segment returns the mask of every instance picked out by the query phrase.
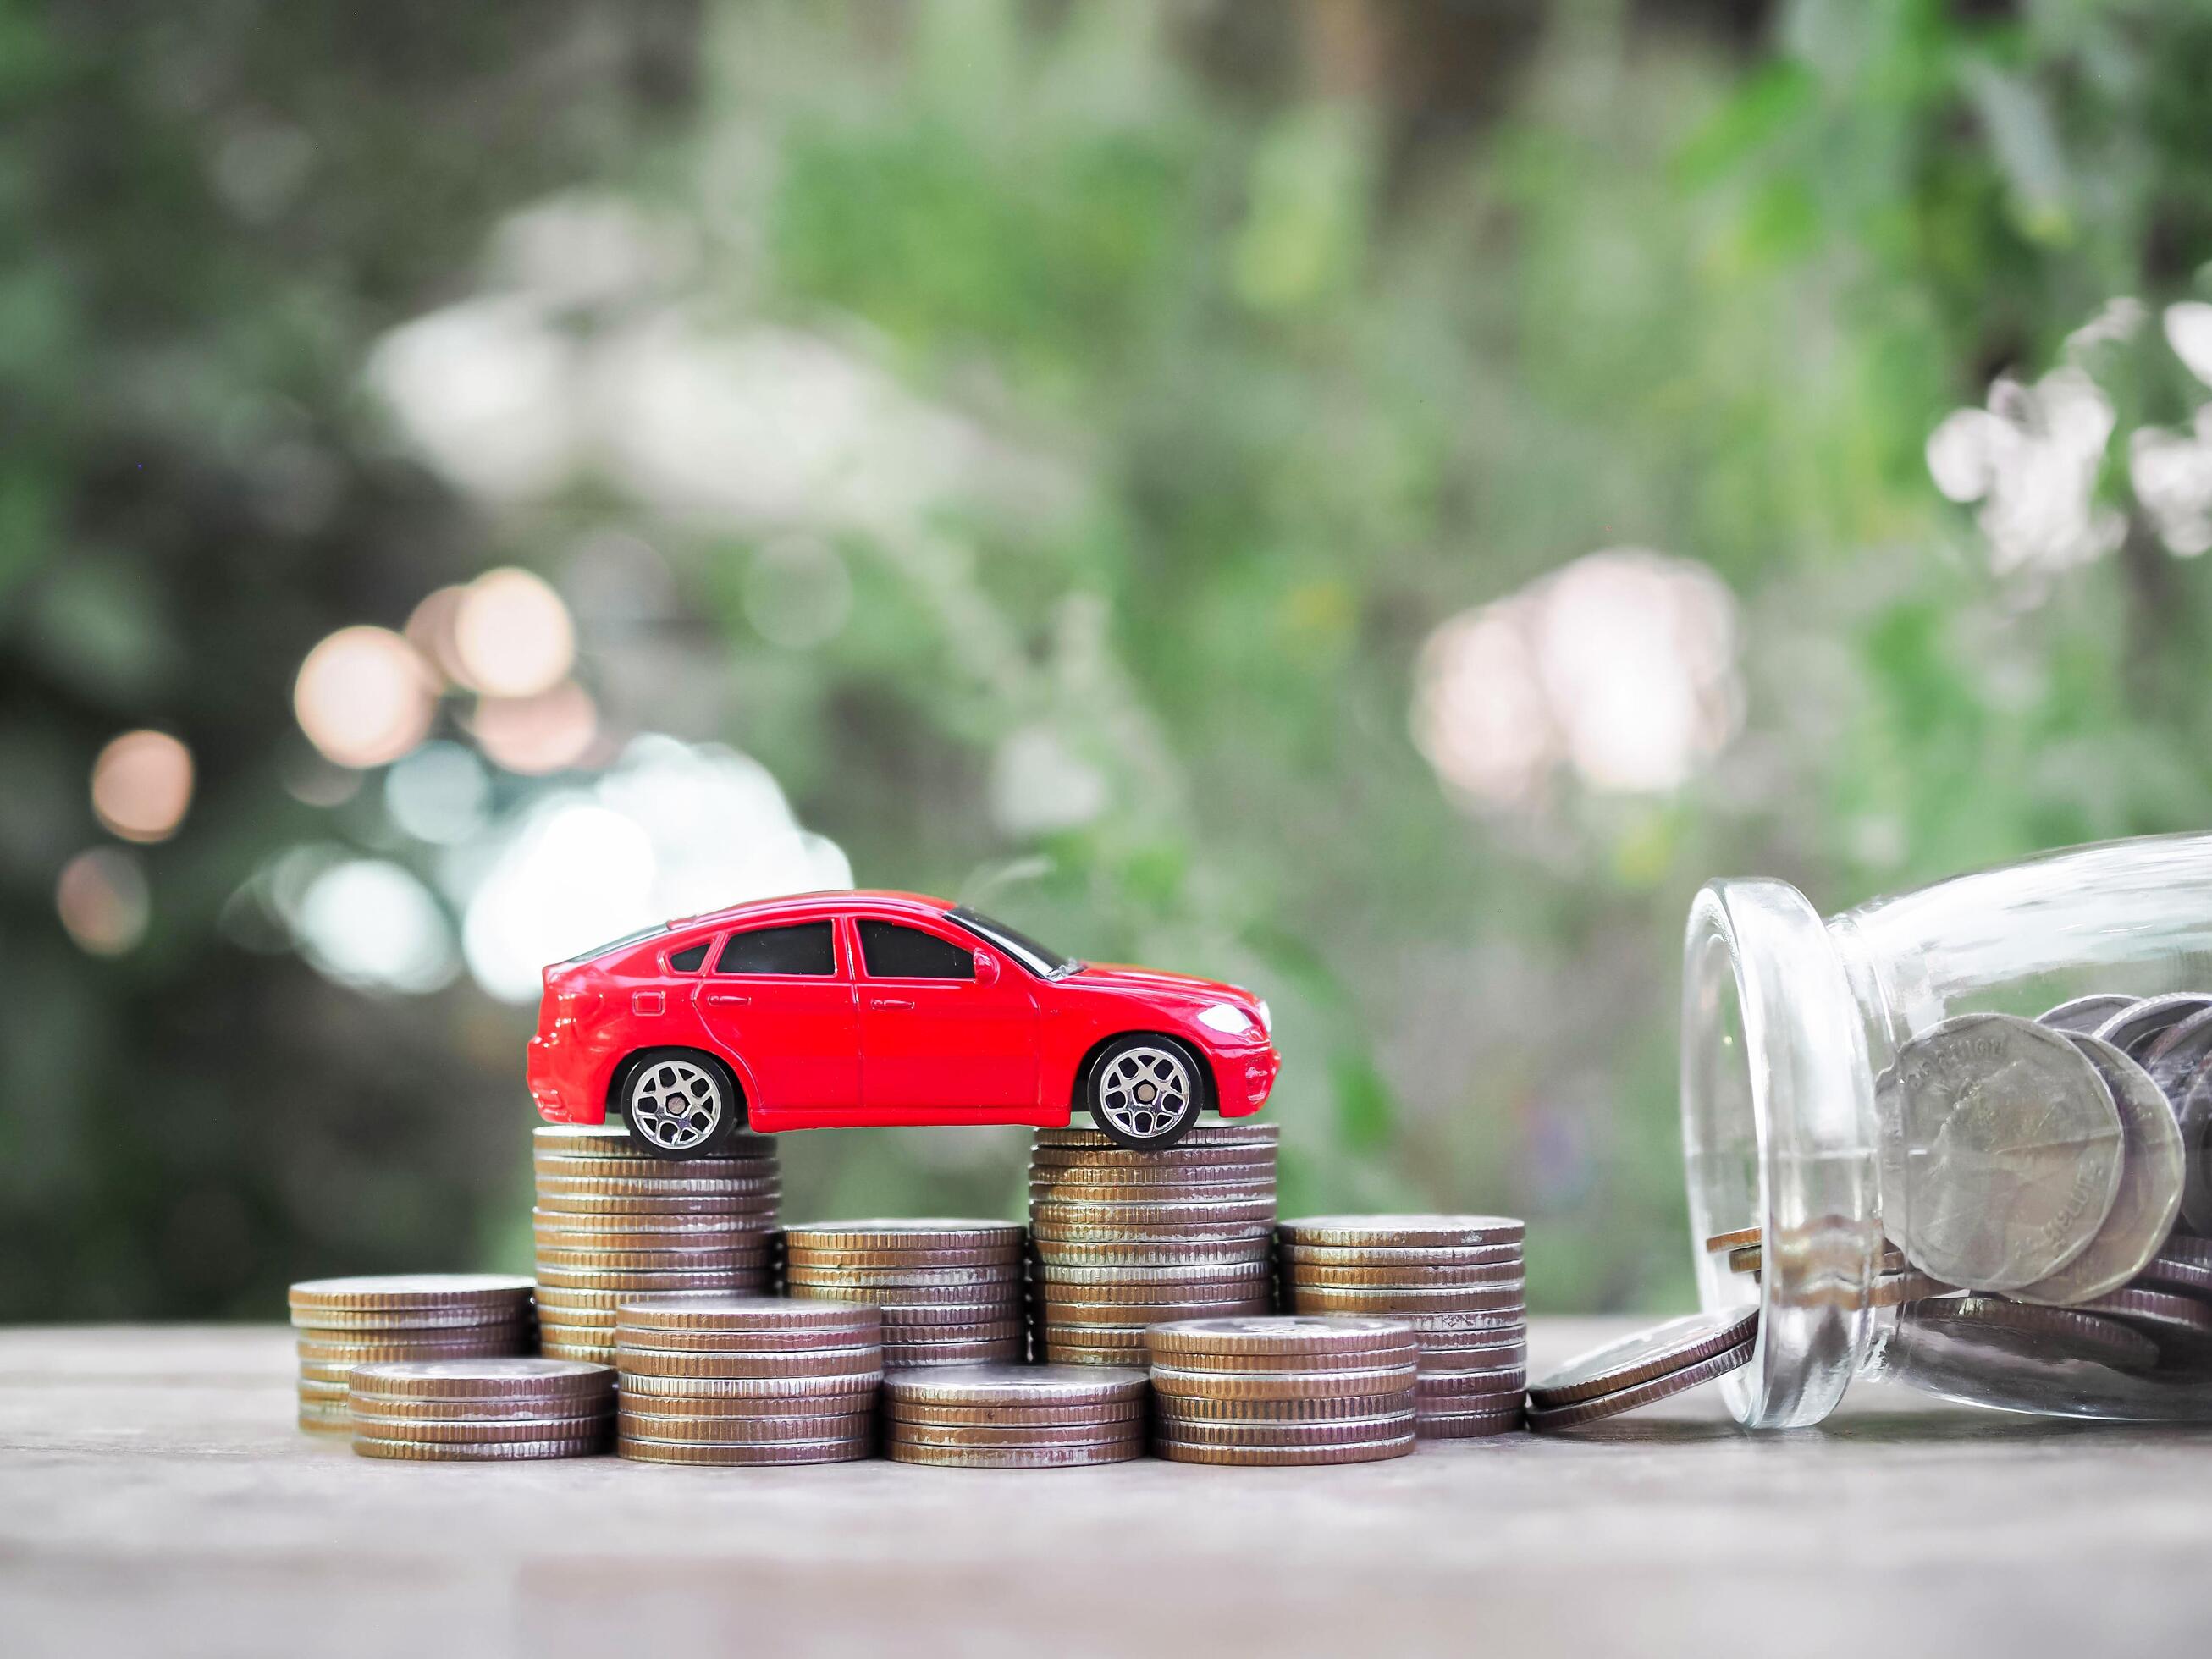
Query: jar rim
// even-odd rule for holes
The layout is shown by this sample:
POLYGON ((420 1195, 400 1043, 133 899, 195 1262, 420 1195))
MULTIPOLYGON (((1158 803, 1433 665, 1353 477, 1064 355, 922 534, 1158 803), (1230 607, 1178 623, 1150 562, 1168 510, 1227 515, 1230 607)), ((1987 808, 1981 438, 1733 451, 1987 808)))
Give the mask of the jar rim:
POLYGON ((1760 1328, 1751 1364, 1723 1380, 1723 1392, 1735 1419, 1747 1427, 1804 1426, 1828 1415, 1865 1358, 1874 1325, 1869 1310, 1881 1239, 1873 1090, 1863 1015, 1830 927, 1798 889, 1782 880, 1731 878, 1708 883, 1692 904, 1685 939, 1680 1086, 1686 1179, 1701 1303, 1711 1312, 1744 1305, 1746 1285, 1703 1241, 1754 1222, 1761 1228, 1760 1328))

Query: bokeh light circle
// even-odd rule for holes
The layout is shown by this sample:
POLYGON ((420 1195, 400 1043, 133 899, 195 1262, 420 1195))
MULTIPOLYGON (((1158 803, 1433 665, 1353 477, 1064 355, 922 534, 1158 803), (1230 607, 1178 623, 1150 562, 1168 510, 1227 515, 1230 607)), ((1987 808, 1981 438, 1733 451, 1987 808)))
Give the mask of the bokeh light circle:
POLYGON ((93 809, 102 825, 123 839, 143 842, 158 842, 174 834, 186 813, 194 787, 194 765, 190 750, 179 739, 165 732, 140 729, 118 736, 101 750, 92 769, 90 787, 93 809))
POLYGON ((421 657, 405 639, 386 629, 361 625, 340 629, 318 644, 304 660, 295 687, 295 711, 303 732, 324 757, 342 766, 363 769, 390 763, 412 750, 428 734, 435 710, 434 684, 421 657))

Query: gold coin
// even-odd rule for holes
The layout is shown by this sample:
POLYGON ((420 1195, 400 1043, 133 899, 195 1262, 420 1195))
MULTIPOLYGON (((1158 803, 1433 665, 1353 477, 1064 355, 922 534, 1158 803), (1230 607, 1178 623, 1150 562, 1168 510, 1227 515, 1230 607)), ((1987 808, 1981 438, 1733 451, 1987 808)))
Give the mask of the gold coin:
POLYGON ((1022 1358, 1027 1343, 1022 1336, 991 1341, 914 1342, 885 1342, 884 1360, 887 1370, 927 1366, 958 1365, 1016 1361, 1022 1358))
POLYGON ((967 1448, 1118 1445, 1131 1442, 1141 1448, 1146 1436, 1141 1419, 1083 1425, 930 1425, 896 1419, 888 1425, 887 1443, 908 1447, 957 1449, 967 1448))
POLYGON ((660 1291, 629 1289, 589 1289, 548 1286, 541 1289, 539 1298, 540 1324, 582 1315, 595 1316, 611 1321, 617 1310, 685 1298, 702 1303, 722 1302, 739 1297, 767 1300, 765 1275, 758 1284, 695 1291, 660 1291))
POLYGON ((1218 1399, 1159 1395, 1155 1401, 1158 1422, 1318 1423, 1395 1414, 1415 1407, 1416 1397, 1409 1388, 1364 1395, 1277 1399, 1218 1399))
POLYGON ((849 1342, 854 1335, 872 1336, 880 1325, 880 1315, 869 1304, 840 1301, 726 1295, 710 1297, 652 1297, 630 1299, 623 1310, 622 1323, 637 1330, 713 1330, 737 1334, 802 1332, 817 1333, 823 1342, 834 1346, 849 1342))
POLYGON ((1063 1278, 1073 1273, 1089 1272, 1117 1274, 1153 1273, 1170 1274, 1196 1270, 1214 1273, 1241 1269, 1271 1276, 1274 1267, 1264 1237, 1222 1242, 1133 1241, 1042 1241, 1032 1247, 1033 1273, 1041 1279, 1063 1278))
POLYGON ((611 1364, 615 1355, 615 1346, 611 1339, 603 1341, 575 1338, 548 1337, 541 1343, 541 1352, 548 1358, 559 1358, 611 1364))
POLYGON ((804 1247, 794 1243, 787 1246, 787 1261, 791 1267, 812 1272, 834 1273, 921 1272, 955 1267, 1020 1267, 1024 1247, 1017 1245, 973 1249, 885 1250, 841 1250, 804 1247))
POLYGON ((1176 1304, 1064 1303, 1054 1298, 1040 1298, 1041 1317, 1048 1323, 1064 1328, 1144 1328, 1152 1324, 1193 1318, 1266 1313, 1270 1304, 1264 1296, 1202 1303, 1176 1304))
POLYGON ((1383 1461, 1409 1455, 1416 1447, 1416 1437, 1410 1430, 1401 1436, 1367 1441, 1302 1447, 1199 1444, 1157 1437, 1152 1447, 1155 1455, 1174 1462, 1245 1467, 1327 1465, 1383 1461))
POLYGON ((1709 1237, 1705 1242, 1705 1248, 1710 1254, 1759 1245, 1763 1240, 1763 1227, 1753 1226, 1723 1232, 1709 1237))
POLYGON ((1152 1369, 1152 1383, 1158 1395, 1204 1399, 1295 1399, 1322 1396, 1384 1394, 1412 1387, 1418 1374, 1414 1364, 1332 1370, 1224 1371, 1187 1370, 1166 1365, 1156 1359, 1152 1369))
POLYGON ((645 1271, 703 1271, 733 1268, 759 1273, 769 1266, 772 1253, 763 1245, 743 1236, 729 1240, 680 1248, 615 1249, 538 1243, 534 1260, 540 1274, 548 1267, 603 1272, 645 1271))
POLYGON ((513 1275, 426 1273, 339 1278, 297 1282, 289 1287, 288 1300, 293 1311, 318 1314, 341 1312, 424 1312, 443 1310, 489 1311, 496 1316, 512 1316, 513 1308, 527 1301, 531 1281, 513 1275))
POLYGON ((1516 1267, 1525 1262, 1524 1249, 1520 1243, 1480 1246, 1398 1246, 1304 1244, 1279 1240, 1276 1252, 1285 1267, 1310 1266, 1382 1269, 1401 1268, 1414 1272, 1432 1268, 1516 1267))
POLYGON ((694 1172, 691 1164, 647 1164, 630 1172, 607 1176, 572 1176, 537 1171, 535 1186, 541 1200, 548 1195, 567 1195, 645 1198, 723 1198, 745 1200, 775 1196, 781 1191, 780 1176, 773 1170, 740 1174, 694 1172))
POLYGON ((399 1312, 331 1310, 295 1310, 291 1320, 292 1327, 319 1340, 399 1340, 418 1336, 458 1336, 465 1332, 494 1328, 511 1328, 526 1322, 530 1304, 526 1300, 496 1309, 458 1308, 399 1312))
POLYGON ((1279 1140, 1279 1129, 1273 1124, 1228 1121, 1194 1124, 1171 1146, 1156 1153, 1125 1148, 1099 1131, 1077 1124, 1036 1128, 1033 1143, 1036 1147, 1065 1147, 1102 1152, 1134 1152, 1137 1157, 1156 1157, 1175 1152, 1220 1147, 1274 1147, 1279 1140))
POLYGON ((1425 1414, 1417 1419, 1416 1436, 1422 1440, 1489 1437, 1501 1434, 1518 1432, 1525 1428, 1524 1414, 1517 1406, 1509 1411, 1488 1415, 1472 1414, 1437 1416, 1425 1414))
POLYGON ((622 1435, 650 1442, 694 1444, 775 1444, 852 1441, 873 1438, 876 1421, 872 1413, 724 1415, 650 1413, 625 1407, 619 1414, 617 1426, 622 1435))
POLYGON ((664 1396, 757 1400, 872 1400, 878 1392, 881 1376, 876 1372, 802 1376, 742 1377, 685 1377, 642 1374, 623 1370, 619 1382, 623 1401, 634 1405, 639 1398, 664 1396))
POLYGON ((759 1352, 676 1352, 641 1350, 618 1342, 617 1362, 625 1379, 644 1376, 705 1378, 742 1378, 862 1376, 880 1376, 884 1364, 884 1349, 878 1344, 842 1348, 759 1352))
POLYGON ((800 1263, 789 1266, 786 1275, 793 1285, 804 1284, 836 1291, 882 1290, 945 1291, 951 1289, 1018 1285, 1023 1279, 1023 1267, 1017 1261, 981 1266, 935 1267, 829 1268, 800 1263))
MULTIPOLYGON (((658 1162, 652 1152, 629 1135, 627 1126, 617 1119, 598 1125, 553 1125, 537 1127, 533 1133, 533 1154, 564 1152, 598 1157, 628 1157, 649 1164, 658 1162)), ((775 1157, 776 1145, 774 1137, 738 1131, 722 1140, 714 1155, 715 1160, 775 1157)))
POLYGON ((1131 1461, 1144 1455, 1144 1440, 1133 1436, 1087 1444, 981 1447, 944 1447, 891 1441, 886 1443, 885 1454, 892 1462, 938 1468, 1024 1468, 1092 1467, 1131 1461))
POLYGON ((735 1291, 748 1288, 759 1280, 763 1269, 726 1267, 684 1271, 635 1269, 613 1270, 539 1267, 538 1283, 542 1289, 627 1291, 642 1293, 690 1291, 735 1291))
POLYGON ((532 1165, 534 1176, 572 1181, 708 1179, 757 1182, 777 1178, 779 1171, 774 1161, 757 1158, 696 1158, 682 1163, 680 1178, 658 1173, 667 1166, 639 1158, 550 1152, 539 1148, 533 1152, 532 1165))
POLYGON ((924 1219, 907 1220, 877 1219, 811 1223, 787 1226, 787 1242, 795 1249, 910 1252, 944 1249, 1001 1249, 1019 1252, 1024 1232, 1018 1222, 924 1219))
POLYGON ((328 1413, 303 1408, 298 1413, 297 1425, 302 1431, 321 1435, 349 1437, 352 1431, 350 1414, 344 1411, 328 1413))
POLYGON ((739 1212, 734 1214, 554 1211, 532 1208, 532 1229, 541 1241, 551 1237, 557 1241, 576 1237, 579 1248, 692 1248, 698 1245, 732 1242, 768 1249, 780 1243, 781 1234, 774 1218, 739 1212))
POLYGON ((1415 1410, 1410 1406, 1367 1417, 1286 1422, 1161 1418, 1158 1431, 1184 1445, 1262 1448, 1315 1447, 1393 1439, 1416 1431, 1415 1410))
POLYGON ((645 1231, 643 1224, 648 1218, 716 1219, 727 1227, 746 1224, 772 1228, 777 1222, 779 1200, 772 1192, 751 1195, 668 1193, 624 1194, 585 1192, 538 1191, 535 1215, 559 1225, 554 1218, 605 1218, 615 1231, 645 1231))
POLYGON ((1287 1264, 1284 1275, 1291 1284, 1304 1287, 1349 1289, 1387 1293, 1399 1291, 1417 1294, 1440 1290, 1509 1288, 1518 1293, 1525 1285, 1524 1272, 1520 1262, 1416 1268, 1401 1266, 1374 1267, 1341 1267, 1304 1262, 1287 1264))
POLYGON ((1031 1229, 1041 1260, 1054 1261, 1061 1245, 1097 1244, 1124 1249, 1133 1244, 1245 1245, 1248 1249, 1247 1259, 1265 1260, 1271 1224, 1263 1218, 1244 1222, 1061 1222, 1040 1217, 1031 1229))
MULTIPOLYGON (((1346 1364, 1375 1363, 1367 1356, 1412 1354, 1417 1344, 1403 1322, 1388 1317, 1323 1317, 1261 1315, 1167 1322, 1155 1328, 1154 1348, 1162 1355, 1175 1355, 1176 1365, 1195 1364, 1210 1358, 1238 1356, 1292 1356, 1312 1368, 1324 1367, 1333 1358, 1344 1358, 1346 1364)), ((1235 1368, 1249 1367, 1251 1362, 1239 1358, 1235 1368)))
POLYGON ((588 1415, 508 1419, 434 1419, 365 1412, 356 1402, 351 1412, 356 1435, 423 1443, 442 1442, 483 1444, 515 1441, 551 1441, 603 1437, 611 1433, 614 1417, 611 1410, 588 1415))
POLYGON ((754 1467, 860 1461, 874 1455, 874 1437, 872 1433, 816 1439, 769 1443, 665 1441, 635 1436, 619 1436, 616 1449, 623 1458, 639 1462, 728 1467, 754 1467))
POLYGON ((356 1433, 352 1448, 357 1455, 378 1459, 430 1462, 486 1462, 526 1461, 604 1455, 608 1449, 609 1435, 599 1431, 588 1437, 507 1442, 464 1443, 393 1439, 356 1433))
POLYGON ((1036 1290, 1095 1301, 1170 1301, 1176 1297, 1248 1297, 1273 1281, 1266 1261, 1238 1261, 1235 1263, 1188 1267, 1036 1267, 1036 1290))

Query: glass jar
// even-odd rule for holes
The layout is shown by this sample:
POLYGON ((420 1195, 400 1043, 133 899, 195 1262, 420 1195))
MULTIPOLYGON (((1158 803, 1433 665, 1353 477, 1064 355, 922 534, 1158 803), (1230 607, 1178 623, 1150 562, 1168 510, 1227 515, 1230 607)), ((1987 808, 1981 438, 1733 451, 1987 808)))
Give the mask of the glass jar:
MULTIPOLYGON (((2087 1031, 2105 1012, 2162 994, 2212 991, 2212 835, 2183 835, 2087 846, 1948 880, 1824 920, 1799 890, 1777 879, 1727 879, 1709 884, 1693 902, 1686 930, 1680 1088, 1687 1188, 1702 1304, 1711 1311, 1757 1303, 1762 1314, 1753 1359, 1722 1383, 1731 1411, 1747 1427, 1814 1424, 1833 1409, 1855 1376, 1881 1376, 1973 1404, 2057 1414, 2126 1419, 2212 1419, 2212 1287, 2178 1304, 2144 1279, 2077 1304, 2019 1285, 2015 1262, 1978 1261, 1986 1294, 1959 1295, 1958 1240, 2045 1250, 2044 1267, 2125 1207, 2136 1237, 2179 1215, 2179 1182, 2212 1191, 2203 1143, 2212 1068, 2166 1079, 2162 1092, 2196 1114, 2124 1121, 2149 1072, 2094 1066, 2124 1133, 2117 1140, 2072 1072, 2051 1071, 2104 1051, 2028 1022, 2078 998, 2110 997, 2058 1022, 2087 1031), (1733 1232, 1757 1251, 1707 1249, 1707 1241, 1733 1232)), ((2212 1254, 2174 1218, 2159 1233, 2158 1263, 2212 1254)), ((2154 1011, 2172 1031, 2194 1007, 2178 1000, 2154 1011)), ((2156 1033, 2128 1052, 2148 1061, 2156 1033)))

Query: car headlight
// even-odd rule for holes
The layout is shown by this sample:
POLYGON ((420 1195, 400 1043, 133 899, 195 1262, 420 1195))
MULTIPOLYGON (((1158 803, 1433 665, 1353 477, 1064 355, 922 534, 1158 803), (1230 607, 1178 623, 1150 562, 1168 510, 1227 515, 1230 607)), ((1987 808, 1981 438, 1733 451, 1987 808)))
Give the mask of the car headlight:
POLYGON ((1229 1004, 1214 1004, 1202 1010, 1196 1017, 1199 1022, 1211 1029, 1226 1035, 1239 1035, 1251 1029, 1253 1022, 1243 1010, 1229 1004))

